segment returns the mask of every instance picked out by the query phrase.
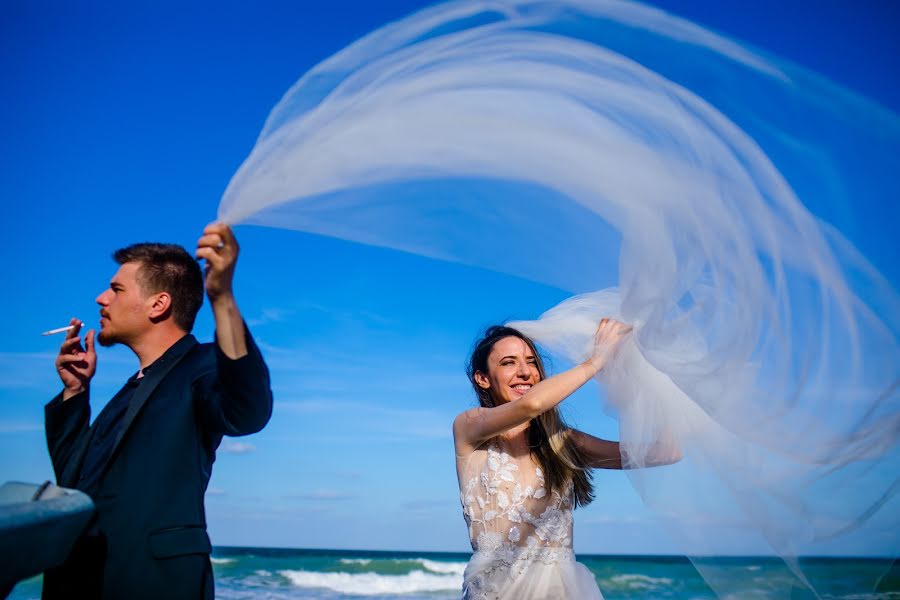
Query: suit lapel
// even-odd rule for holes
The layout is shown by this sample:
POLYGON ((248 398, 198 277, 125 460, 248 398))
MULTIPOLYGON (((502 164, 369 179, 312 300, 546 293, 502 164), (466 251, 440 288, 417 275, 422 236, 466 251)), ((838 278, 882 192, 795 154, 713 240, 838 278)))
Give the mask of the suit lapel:
POLYGON ((143 379, 134 394, 124 415, 112 450, 110 454, 110 459, 115 455, 130 427, 145 404, 160 383, 166 376, 197 344, 196 339, 189 334, 190 340, 166 358, 165 362, 152 370, 143 379))

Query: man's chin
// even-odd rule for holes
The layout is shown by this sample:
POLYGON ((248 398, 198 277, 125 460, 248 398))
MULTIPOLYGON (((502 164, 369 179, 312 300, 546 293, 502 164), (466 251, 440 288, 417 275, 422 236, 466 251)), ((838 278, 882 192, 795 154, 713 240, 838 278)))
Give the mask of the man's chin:
POLYGON ((115 336, 113 332, 101 330, 97 336, 97 341, 101 346, 106 347, 110 347, 120 342, 120 340, 115 336))

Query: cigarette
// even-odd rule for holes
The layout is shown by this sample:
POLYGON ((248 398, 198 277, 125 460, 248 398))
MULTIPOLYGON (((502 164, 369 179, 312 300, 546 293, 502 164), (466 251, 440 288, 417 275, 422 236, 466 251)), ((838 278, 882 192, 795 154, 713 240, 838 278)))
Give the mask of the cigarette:
POLYGON ((77 326, 73 325, 58 328, 43 332, 41 335, 46 336, 66 332, 73 329, 77 327, 83 326, 83 322, 77 326))

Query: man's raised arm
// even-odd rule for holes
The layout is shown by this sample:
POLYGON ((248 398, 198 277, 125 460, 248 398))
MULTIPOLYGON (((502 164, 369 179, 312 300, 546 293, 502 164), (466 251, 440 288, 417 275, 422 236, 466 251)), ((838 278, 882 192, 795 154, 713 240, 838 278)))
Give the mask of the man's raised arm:
POLYGON ((207 423, 212 429, 228 435, 244 435, 257 432, 268 422, 272 411, 272 397, 268 370, 244 323, 233 293, 232 283, 239 250, 237 240, 229 227, 222 223, 212 223, 205 228, 202 236, 198 241, 197 258, 206 260, 205 286, 215 320, 218 361, 217 378, 220 384, 210 391, 205 404, 207 423))

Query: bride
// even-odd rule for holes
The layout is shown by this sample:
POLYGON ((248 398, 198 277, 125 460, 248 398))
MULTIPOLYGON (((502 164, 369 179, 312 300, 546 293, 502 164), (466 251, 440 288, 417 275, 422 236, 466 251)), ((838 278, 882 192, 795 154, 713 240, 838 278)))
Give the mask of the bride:
MULTIPOLYGON (((603 440, 566 426, 555 407, 600 371, 631 328, 616 320, 602 319, 597 330, 591 359, 567 371, 546 379, 542 362, 533 342, 518 330, 504 326, 491 326, 475 347, 466 370, 481 405, 457 415, 453 427, 460 495, 474 553, 464 573, 463 600, 518 600, 558 598, 603 599, 593 576, 585 566, 575 561, 572 546, 572 509, 592 502, 591 468, 621 469, 623 464, 618 442, 603 440)), ((681 459, 677 452, 668 451, 653 460, 652 465, 667 464, 681 459)))

